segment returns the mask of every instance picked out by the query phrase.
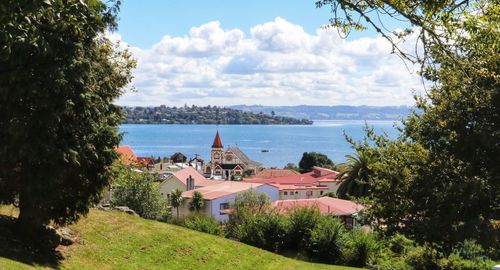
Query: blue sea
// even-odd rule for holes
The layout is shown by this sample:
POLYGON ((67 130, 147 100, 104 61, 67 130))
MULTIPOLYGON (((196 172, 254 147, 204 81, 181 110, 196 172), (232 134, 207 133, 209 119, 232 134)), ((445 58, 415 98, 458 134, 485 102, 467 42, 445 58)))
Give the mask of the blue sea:
MULTIPOLYGON (((315 121, 313 125, 179 125, 152 125, 130 124, 121 125, 120 129, 124 136, 121 144, 130 145, 138 156, 169 156, 176 152, 181 152, 189 158, 199 154, 205 161, 209 161, 211 147, 215 134, 218 128, 224 147, 236 146, 243 150, 250 158, 261 163, 267 167, 282 167, 291 162, 297 164, 304 152, 316 151, 325 154, 335 162, 343 162, 347 154, 353 153, 353 149, 346 141, 343 134, 345 133, 357 140, 362 139, 364 135, 363 128, 366 121, 348 120, 338 120, 334 121, 315 121), (262 150, 269 150, 263 153, 262 150)), ((392 138, 397 137, 398 132, 394 126, 399 122, 387 121, 367 121, 368 126, 374 127, 377 133, 385 132, 392 138)))

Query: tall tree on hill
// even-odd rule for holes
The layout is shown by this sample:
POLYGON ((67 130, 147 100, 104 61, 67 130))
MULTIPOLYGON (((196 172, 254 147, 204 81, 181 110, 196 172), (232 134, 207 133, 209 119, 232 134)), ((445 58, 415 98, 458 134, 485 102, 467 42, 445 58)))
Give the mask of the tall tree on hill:
POLYGON ((332 160, 330 159, 325 155, 320 153, 314 152, 304 152, 302 157, 299 163, 299 168, 302 173, 309 172, 313 170, 311 169, 315 166, 327 168, 334 169, 335 166, 332 160))
POLYGON ((498 231, 493 222, 500 219, 500 136, 500 29, 500 0, 458 1, 420 1, 398 0, 368 1, 340 0, 317 1, 317 6, 330 5, 335 14, 344 16, 330 19, 333 25, 346 33, 352 29, 364 29, 363 21, 377 31, 392 44, 394 52, 406 59, 421 66, 420 72, 425 79, 434 83, 423 96, 417 97, 417 106, 422 113, 415 113, 405 120, 403 137, 395 141, 375 138, 381 157, 374 166, 375 181, 372 212, 381 226, 385 228, 399 227, 406 234, 419 241, 438 243, 448 250, 453 244, 468 238, 478 239, 483 245, 500 250, 498 231), (407 21, 413 27, 395 34, 386 31, 382 20, 374 20, 377 14, 407 21), (406 52, 399 41, 413 36, 418 41, 415 54, 406 52))
POLYGON ((4 0, 0 2, 0 99, 0 203, 19 203, 19 228, 26 233, 33 233, 51 221, 61 224, 74 222, 89 210, 89 206, 99 201, 102 189, 108 185, 111 165, 117 157, 114 149, 120 141, 118 126, 122 118, 121 110, 112 103, 123 91, 132 78, 131 71, 135 65, 128 52, 119 50, 105 36, 105 31, 116 27, 115 15, 119 5, 113 3, 110 7, 100 1, 57 0, 35 1, 4 0))

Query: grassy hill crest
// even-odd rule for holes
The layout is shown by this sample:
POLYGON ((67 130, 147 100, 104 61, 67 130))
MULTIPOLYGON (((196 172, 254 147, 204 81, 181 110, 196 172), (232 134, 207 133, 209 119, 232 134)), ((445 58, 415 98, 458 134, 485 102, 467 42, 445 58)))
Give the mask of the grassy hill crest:
MULTIPOLYGON (((13 247, 8 245, 4 246, 0 245, 0 269, 48 269, 52 268, 69 269, 190 269, 258 269, 292 269, 322 269, 339 270, 356 268, 309 263, 288 258, 234 241, 164 223, 144 219, 119 212, 91 210, 88 216, 77 223, 69 227, 79 235, 79 243, 60 250, 65 258, 53 264, 40 264, 34 259, 34 255, 19 250, 12 252, 13 247)), ((0 226, 5 225, 10 215, 17 215, 10 207, 0 207, 0 217, 4 220, 0 226)), ((2 228, 0 232, 0 241, 7 236, 2 228)))

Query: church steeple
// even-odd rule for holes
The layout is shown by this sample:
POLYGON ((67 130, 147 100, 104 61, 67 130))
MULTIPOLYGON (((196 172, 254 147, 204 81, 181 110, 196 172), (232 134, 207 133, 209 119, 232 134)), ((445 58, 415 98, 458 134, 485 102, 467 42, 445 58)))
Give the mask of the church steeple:
POLYGON ((218 131, 217 131, 212 147, 213 148, 223 148, 223 145, 218 131))

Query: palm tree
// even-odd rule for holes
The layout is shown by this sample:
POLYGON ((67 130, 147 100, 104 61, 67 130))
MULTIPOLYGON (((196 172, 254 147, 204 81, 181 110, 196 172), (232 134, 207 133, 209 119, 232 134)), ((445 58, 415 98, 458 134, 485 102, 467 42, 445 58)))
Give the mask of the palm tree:
POLYGON ((170 199, 171 206, 176 208, 177 214, 177 220, 179 217, 179 207, 182 203, 183 202, 182 191, 178 189, 174 189, 171 194, 170 199))
POLYGON ((189 207, 190 211, 195 211, 197 212, 204 207, 204 202, 203 197, 201 193, 197 191, 196 190, 193 194, 193 196, 189 204, 189 207))
POLYGON ((359 151, 354 155, 347 155, 346 169, 342 171, 339 177, 342 181, 337 191, 337 197, 344 199, 348 199, 352 197, 364 197, 369 195, 370 189, 369 191, 370 185, 369 184, 371 171, 370 166, 373 162, 372 156, 368 153, 364 151, 359 151))

